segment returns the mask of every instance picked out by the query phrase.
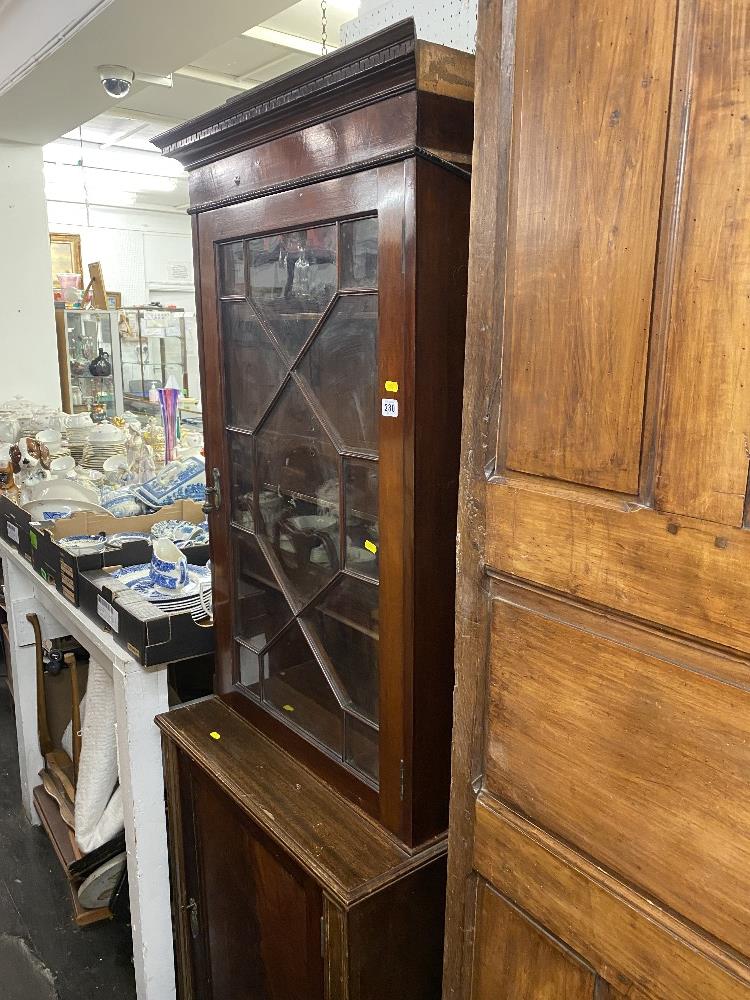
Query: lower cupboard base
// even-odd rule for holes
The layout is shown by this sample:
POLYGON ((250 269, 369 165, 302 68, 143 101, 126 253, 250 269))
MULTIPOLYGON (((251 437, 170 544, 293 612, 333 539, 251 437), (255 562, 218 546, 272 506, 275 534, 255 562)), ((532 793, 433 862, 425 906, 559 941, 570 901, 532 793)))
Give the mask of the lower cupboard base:
POLYGON ((183 706, 158 718, 163 736, 179 1000, 413 1000, 440 1000, 445 892, 445 839, 438 840, 413 853, 215 697, 183 706))

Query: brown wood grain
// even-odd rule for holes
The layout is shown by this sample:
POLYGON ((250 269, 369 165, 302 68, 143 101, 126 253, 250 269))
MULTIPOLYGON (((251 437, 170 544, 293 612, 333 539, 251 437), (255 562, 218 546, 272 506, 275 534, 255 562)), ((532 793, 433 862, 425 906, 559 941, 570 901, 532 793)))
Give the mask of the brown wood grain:
MULTIPOLYGON (((184 706, 156 719, 162 730, 194 759, 251 818, 269 832, 300 865, 311 872, 334 900, 347 904, 378 887, 393 871, 406 872, 424 862, 424 856, 412 855, 380 825, 347 802, 311 772, 237 715, 220 698, 212 697, 184 706), (220 740, 213 739, 209 733, 219 732, 220 740)), ((438 856, 446 851, 443 840, 427 847, 427 857, 438 856)))
POLYGON ((602 978, 631 1000, 747 1000, 750 988, 750 966, 718 948, 644 896, 637 894, 508 809, 483 794, 476 806, 475 857, 476 870, 494 887, 577 952, 602 978))
POLYGON ((596 974, 554 942, 543 932, 528 921, 487 883, 481 880, 478 889, 478 905, 472 995, 476 1000, 496 1000, 502 996, 518 1000, 594 1000, 596 974))
POLYGON ((677 262, 672 294, 656 498, 658 508, 739 527, 743 520, 750 453, 750 379, 747 374, 750 339, 750 77, 746 57, 750 40, 750 11, 745 0, 701 0, 693 5, 694 34, 692 57, 683 86, 691 99, 682 165, 683 184, 677 243, 677 262))
POLYGON ((359 165, 366 166, 369 160, 408 150, 415 145, 417 137, 417 95, 413 92, 395 97, 307 127, 259 145, 249 152, 245 151, 222 157, 192 171, 189 176, 191 206, 197 208, 229 197, 250 198, 270 187, 322 174, 351 169, 359 165))
MULTIPOLYGON (((197 854, 193 864, 198 867, 201 891, 197 914, 199 937, 194 946, 206 945, 212 998, 228 997, 238 1000, 286 1000, 295 996, 323 1000, 323 962, 321 951, 322 894, 312 877, 250 821, 204 772, 190 765, 193 805, 191 820, 195 828, 197 854), (238 948, 237 933, 241 933, 242 945, 238 948)), ((199 997, 205 989, 201 986, 197 991, 199 997)))
POLYGON ((485 523, 485 465, 493 447, 489 417, 500 371, 501 340, 489 332, 502 329, 504 302, 502 283, 495 279, 504 267, 508 198, 507 177, 512 99, 512 48, 514 7, 483 0, 479 3, 476 60, 476 108, 488 109, 476 115, 474 142, 467 308, 456 565, 455 654, 456 676, 453 735, 443 992, 445 1000, 469 997, 471 972, 467 962, 473 938, 473 890, 472 866, 474 799, 472 781, 480 771, 483 744, 485 668, 488 634, 482 567, 485 523))
POLYGON ((349 1000, 382 1000, 393 997, 402 1000, 438 1000, 440 993, 443 944, 445 885, 446 871, 445 858, 441 857, 413 872, 406 878, 395 881, 352 907, 348 914, 349 953, 349 1000))
POLYGON ((506 327, 509 355, 503 410, 506 464, 512 469, 629 493, 638 492, 645 377, 676 6, 674 0, 657 3, 563 0, 529 0, 519 5, 516 52, 509 257, 506 285, 509 299, 506 327), (553 21, 562 29, 550 31, 553 21))
POLYGON ((416 72, 418 89, 467 102, 474 102, 474 85, 475 63, 474 58, 471 54, 428 41, 418 39, 416 45, 416 72))
POLYGON ((486 560, 489 565, 500 572, 670 628, 745 653, 750 652, 750 621, 746 615, 750 537, 746 532, 678 516, 659 516, 646 509, 621 510, 493 484, 488 485, 492 500, 488 507, 486 560))
POLYGON ((348 959, 349 949, 347 916, 336 903, 326 896, 324 900, 324 924, 323 928, 325 961, 325 1000, 349 1000, 349 978, 348 959))
POLYGON ((498 599, 493 606, 485 785, 487 790, 632 883, 741 952, 748 953, 747 900, 750 896, 750 842, 738 833, 750 811, 750 789, 747 782, 750 739, 750 692, 693 671, 678 661, 653 656, 634 648, 627 635, 607 639, 605 623, 591 615, 599 634, 550 616, 566 612, 560 602, 548 602, 545 616, 498 599))

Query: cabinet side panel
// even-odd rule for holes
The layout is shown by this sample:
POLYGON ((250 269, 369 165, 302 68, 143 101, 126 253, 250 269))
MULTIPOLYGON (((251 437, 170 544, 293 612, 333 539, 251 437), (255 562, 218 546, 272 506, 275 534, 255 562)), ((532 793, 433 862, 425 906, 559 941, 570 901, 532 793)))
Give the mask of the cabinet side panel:
POLYGON ((470 181, 430 162, 417 159, 417 247, 415 401, 416 406, 414 524, 414 655, 412 709, 412 813, 413 844, 447 829, 452 715, 456 532, 466 310, 470 181))
POLYGON ((510 357, 505 379, 506 465, 515 470, 627 493, 638 491, 648 341, 676 15, 675 0, 651 4, 630 0, 614 5, 608 0, 532 0, 518 5, 508 261, 506 284, 510 357), (566 26, 564 30, 550 31, 551 22, 566 26))
POLYGON ((444 855, 366 899, 349 912, 349 1000, 383 1000, 388 997, 403 1000, 436 1000, 440 997, 443 945, 446 869, 446 859, 444 855))

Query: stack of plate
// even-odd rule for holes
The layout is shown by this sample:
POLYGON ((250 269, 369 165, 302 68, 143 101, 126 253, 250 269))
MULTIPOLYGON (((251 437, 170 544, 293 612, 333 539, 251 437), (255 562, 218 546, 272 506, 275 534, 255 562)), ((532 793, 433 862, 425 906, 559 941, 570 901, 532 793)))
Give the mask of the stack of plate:
POLYGON ((101 424, 89 432, 83 452, 80 464, 85 468, 101 471, 106 460, 112 456, 123 454, 125 446, 125 435, 117 428, 109 424, 101 424))
POLYGON ((88 435, 93 428, 93 423, 89 421, 90 423, 73 426, 68 426, 66 430, 66 435, 71 456, 75 459, 76 463, 80 463, 82 458, 88 435))
POLYGON ((211 605, 211 571, 209 567, 188 564, 188 583, 178 590, 168 590, 153 583, 151 572, 151 563, 128 567, 123 567, 110 574, 129 589, 138 593, 151 603, 162 609, 165 613, 174 614, 190 613, 195 618, 205 617, 205 611, 201 602, 201 590, 203 590, 203 602, 209 609, 211 605))

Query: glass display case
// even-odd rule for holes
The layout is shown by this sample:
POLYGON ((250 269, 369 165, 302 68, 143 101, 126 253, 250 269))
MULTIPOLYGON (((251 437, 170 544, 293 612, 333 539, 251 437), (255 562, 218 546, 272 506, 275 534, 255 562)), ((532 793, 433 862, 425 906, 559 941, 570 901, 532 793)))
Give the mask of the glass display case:
POLYGON ((123 308, 117 313, 117 323, 123 391, 126 408, 139 412, 153 411, 155 403, 149 400, 150 391, 164 386, 171 375, 187 396, 187 364, 185 318, 183 310, 152 308, 123 308))
POLYGON ((119 342, 116 334, 117 314, 111 311, 55 308, 62 403, 63 409, 70 413, 88 411, 98 408, 109 417, 123 413, 123 398, 119 359, 119 342), (110 374, 102 374, 108 367, 110 374))
POLYGON ((195 222, 205 445, 210 512, 218 695, 239 714, 413 847, 446 829, 450 769, 456 517, 468 243, 473 66, 470 56, 419 47, 411 22, 393 28, 388 41, 363 43, 361 58, 341 55, 273 85, 261 108, 221 123, 222 110, 172 131, 163 146, 191 171, 191 208, 195 222), (289 103, 308 107, 316 123, 301 127, 289 103), (450 95, 434 73, 442 58, 449 61, 450 95), (278 139, 277 111, 290 131, 278 139), (268 152, 261 158, 246 150, 256 144, 268 152), (308 95, 307 72, 318 82, 308 95))
POLYGON ((230 481, 231 537, 237 582, 234 633, 237 679, 249 696, 377 786, 378 778, 378 647, 379 625, 378 554, 378 444, 377 371, 378 349, 377 218, 368 217, 221 245, 220 258, 227 433, 230 441, 230 481))

